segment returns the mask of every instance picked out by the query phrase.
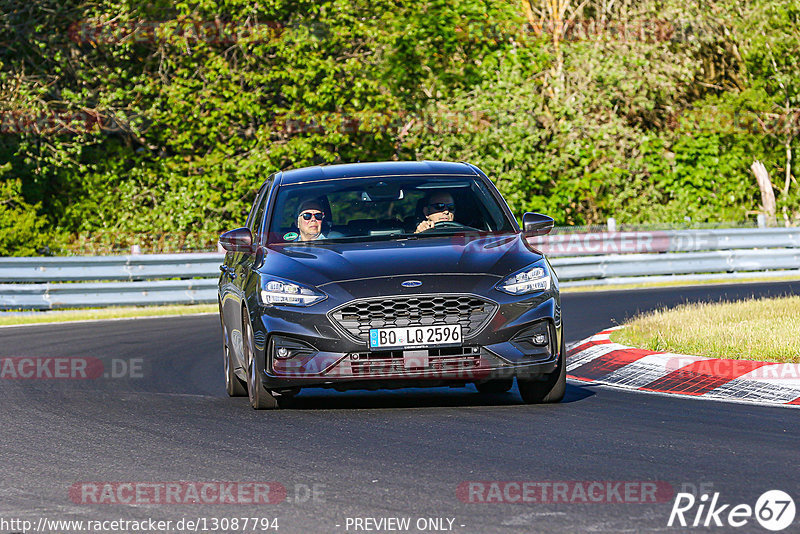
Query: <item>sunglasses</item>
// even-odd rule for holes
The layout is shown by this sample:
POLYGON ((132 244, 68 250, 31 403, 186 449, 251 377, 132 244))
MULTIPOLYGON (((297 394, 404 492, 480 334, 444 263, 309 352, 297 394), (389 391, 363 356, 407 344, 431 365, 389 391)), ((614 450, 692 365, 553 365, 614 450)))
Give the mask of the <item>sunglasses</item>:
POLYGON ((455 210, 455 203, 447 203, 439 202, 435 203, 428 204, 428 207, 433 209, 434 212, 440 212, 446 210, 452 212, 455 210))
POLYGON ((321 221, 325 218, 325 214, 321 212, 313 213, 305 212, 300 215, 305 221, 309 221, 313 218, 312 217, 316 219, 317 221, 321 221))

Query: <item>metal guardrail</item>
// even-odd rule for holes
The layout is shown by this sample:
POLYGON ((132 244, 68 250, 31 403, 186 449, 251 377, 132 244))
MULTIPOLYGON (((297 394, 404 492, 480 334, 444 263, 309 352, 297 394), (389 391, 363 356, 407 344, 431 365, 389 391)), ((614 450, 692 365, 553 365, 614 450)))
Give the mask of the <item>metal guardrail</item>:
POLYGON ((47 309, 120 306, 211 303, 217 300, 217 278, 189 280, 169 280, 122 282, 61 284, 0 284, 0 309, 47 309))
POLYGON ((793 269, 800 268, 800 249, 763 249, 759 250, 739 250, 686 253, 636 254, 623 255, 589 256, 573 258, 554 258, 551 262, 561 280, 596 279, 641 276, 692 274, 705 273, 720 273, 793 269))
POLYGON ((223 255, 219 253, 193 253, 189 254, 168 254, 109 256, 47 257, 0 258, 0 282, 30 282, 124 280, 145 280, 149 279, 207 277, 219 272, 218 267, 222 260, 223 255))
POLYGON ((800 228, 787 228, 655 231, 585 233, 560 233, 557 228, 553 234, 533 238, 529 241, 551 257, 582 256, 629 253, 686 252, 764 248, 800 248, 800 228))
MULTIPOLYGON (((771 228, 762 229, 700 230, 653 232, 623 232, 584 234, 556 234, 530 240, 533 244, 547 253, 563 287, 688 279, 793 276, 800 277, 800 228, 771 228)), ((86 257, 0 258, 0 309, 47 309, 137 305, 213 303, 217 298, 216 287, 223 255, 219 253, 197 253, 86 257)))

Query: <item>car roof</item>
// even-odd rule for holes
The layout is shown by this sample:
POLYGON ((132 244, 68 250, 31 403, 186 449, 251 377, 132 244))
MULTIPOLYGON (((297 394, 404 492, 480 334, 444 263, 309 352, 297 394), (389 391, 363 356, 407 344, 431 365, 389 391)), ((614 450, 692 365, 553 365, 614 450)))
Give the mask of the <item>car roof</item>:
POLYGON ((449 175, 476 176, 477 172, 467 163, 429 161, 391 161, 387 162, 377 162, 316 166, 290 170, 279 173, 281 184, 288 184, 324 180, 346 178, 355 178, 379 176, 384 177, 422 175, 449 175))

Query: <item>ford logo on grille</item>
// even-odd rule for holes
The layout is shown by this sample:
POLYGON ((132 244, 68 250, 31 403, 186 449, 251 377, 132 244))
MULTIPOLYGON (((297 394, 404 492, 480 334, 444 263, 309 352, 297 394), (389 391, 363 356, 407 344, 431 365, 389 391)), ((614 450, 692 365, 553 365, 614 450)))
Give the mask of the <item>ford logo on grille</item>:
POLYGON ((422 282, 417 280, 409 280, 401 283, 402 286, 407 288, 411 288, 418 287, 422 285, 422 282))

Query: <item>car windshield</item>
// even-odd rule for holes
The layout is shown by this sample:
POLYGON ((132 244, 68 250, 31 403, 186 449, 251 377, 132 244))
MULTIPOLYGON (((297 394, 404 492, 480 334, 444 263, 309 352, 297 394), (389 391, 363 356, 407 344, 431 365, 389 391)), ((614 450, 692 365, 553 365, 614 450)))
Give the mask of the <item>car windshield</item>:
POLYGON ((411 177, 379 177, 331 180, 282 185, 278 193, 269 228, 269 243, 274 244, 305 241, 312 243, 333 241, 374 240, 432 236, 467 232, 502 233, 514 231, 513 224, 486 185, 474 177, 415 176, 411 177))

